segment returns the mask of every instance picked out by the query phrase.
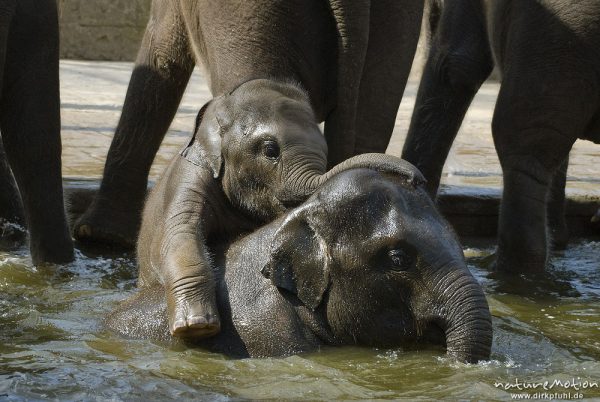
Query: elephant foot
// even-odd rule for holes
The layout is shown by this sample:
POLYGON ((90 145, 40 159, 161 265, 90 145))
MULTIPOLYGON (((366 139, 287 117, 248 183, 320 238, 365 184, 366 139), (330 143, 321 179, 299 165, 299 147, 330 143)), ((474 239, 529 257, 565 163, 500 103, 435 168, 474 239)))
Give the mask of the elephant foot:
POLYGON ((140 211, 126 211, 122 210, 117 206, 113 207, 109 205, 105 207, 99 206, 95 200, 88 209, 78 220, 75 224, 73 230, 73 235, 75 239, 83 243, 89 243, 121 248, 125 250, 129 250, 135 248, 140 222, 140 211))
POLYGON ((196 300, 179 299, 169 311, 170 332, 175 337, 193 339, 207 338, 216 335, 220 330, 220 321, 217 309, 207 303, 203 303, 196 300))
POLYGON ((549 292, 564 297, 581 297, 580 292, 572 285, 570 281, 553 271, 550 270, 545 272, 533 273, 526 275, 517 275, 505 272, 496 271, 489 276, 490 279, 494 279, 494 291, 498 293, 504 293, 517 295, 525 297, 541 298, 548 297, 549 292))
POLYGON ((16 223, 11 222, 3 218, 0 218, 0 247, 3 249, 14 249, 19 247, 25 243, 27 237, 27 233, 26 229, 22 226, 16 223))
POLYGON ((600 226, 600 209, 598 209, 598 210, 595 214, 591 219, 591 222, 594 223, 599 224, 600 226))
POLYGON ((558 250, 563 250, 567 247, 569 239, 569 234, 566 222, 563 221, 559 224, 553 224, 550 221, 550 236, 551 242, 553 249, 558 250))
POLYGON ((530 274, 541 273, 545 271, 547 259, 547 256, 525 255, 521 255, 517 256, 513 255, 507 255, 501 252, 498 252, 495 264, 492 269, 499 272, 514 274, 530 274))

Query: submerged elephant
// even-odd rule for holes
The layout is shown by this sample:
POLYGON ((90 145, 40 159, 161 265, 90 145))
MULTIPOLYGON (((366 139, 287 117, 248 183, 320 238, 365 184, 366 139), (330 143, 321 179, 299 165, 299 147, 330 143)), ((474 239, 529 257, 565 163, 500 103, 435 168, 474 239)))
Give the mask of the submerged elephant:
POLYGON ((364 154, 348 159, 325 173, 327 147, 311 108, 307 94, 295 84, 257 79, 243 84, 230 94, 216 98, 203 107, 198 115, 193 138, 180 154, 173 159, 146 202, 138 247, 138 258, 142 266, 152 267, 165 285, 171 333, 177 336, 211 336, 220 328, 213 271, 208 242, 217 237, 236 237, 274 219, 291 207, 296 206, 308 198, 319 185, 338 172, 352 168, 361 167, 410 176, 414 171, 413 167, 400 159, 383 154, 364 154))
POLYGON ((33 264, 44 262, 63 263, 73 259, 73 245, 66 221, 63 199, 61 164, 59 77, 59 38, 56 0, 5 0, 0 3, 0 87, 1 91, 0 128, 2 139, 0 143, 0 245, 24 239, 24 225, 29 231, 29 241, 33 264))
MULTIPOLYGON (((199 345, 234 356, 279 356, 315 350, 322 345, 363 345, 389 347, 424 342, 446 345, 449 354, 470 363, 489 358, 492 339, 492 329, 489 309, 482 289, 466 267, 461 247, 448 223, 439 215, 422 185, 415 185, 411 177, 386 174, 364 169, 357 169, 338 174, 326 182, 302 205, 226 247, 213 246, 218 280, 218 301, 223 319, 222 331, 214 337, 198 341, 199 345)), ((139 278, 140 292, 117 307, 106 320, 108 327, 123 335, 137 338, 170 339, 162 280, 153 267, 141 263, 139 278)))
POLYGON ((560 245, 566 243, 568 235, 564 215, 564 190, 569 151, 578 137, 600 143, 600 25, 600 3, 596 0, 569 1, 565 0, 503 0, 493 1, 471 0, 445 0, 441 8, 435 6, 432 21, 433 41, 420 86, 410 128, 402 156, 420 169, 428 181, 431 194, 436 193, 445 159, 468 107, 479 87, 492 71, 494 59, 503 77, 492 123, 493 137, 503 171, 504 185, 499 222, 497 264, 499 270, 516 272, 541 271, 545 269, 551 237, 560 245))
MULTIPOLYGON (((121 118, 108 154, 100 190, 90 207, 75 226, 74 235, 78 240, 116 243, 133 246, 139 226, 150 166, 177 108, 195 64, 202 64, 212 95, 216 97, 227 94, 245 82, 260 79, 296 82, 308 92, 313 112, 319 122, 325 122, 325 136, 329 150, 329 166, 334 165, 354 155, 370 152, 385 153, 394 125, 395 118, 412 62, 419 34, 423 4, 422 0, 343 0, 315 1, 295 0, 274 2, 263 0, 239 1, 153 0, 151 15, 131 79, 121 118)), ((260 98, 260 88, 255 95, 260 98)))

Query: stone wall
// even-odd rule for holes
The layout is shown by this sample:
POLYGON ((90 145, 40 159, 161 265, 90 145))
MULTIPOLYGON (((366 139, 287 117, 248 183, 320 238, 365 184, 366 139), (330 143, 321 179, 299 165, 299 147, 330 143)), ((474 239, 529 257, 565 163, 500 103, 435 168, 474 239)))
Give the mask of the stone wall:
POLYGON ((130 61, 135 59, 149 15, 151 0, 58 0, 60 25, 61 58, 96 60, 111 60, 130 61))

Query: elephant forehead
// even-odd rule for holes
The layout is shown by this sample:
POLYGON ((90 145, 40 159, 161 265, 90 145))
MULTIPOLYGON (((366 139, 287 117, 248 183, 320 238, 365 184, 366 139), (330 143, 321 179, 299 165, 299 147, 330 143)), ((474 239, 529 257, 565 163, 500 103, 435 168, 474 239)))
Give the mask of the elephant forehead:
POLYGON ((451 231, 436 216, 420 213, 415 213, 394 205, 386 209, 366 208, 361 211, 355 210, 354 215, 350 214, 338 218, 330 219, 331 226, 323 236, 329 244, 340 252, 367 259, 382 249, 392 249, 406 245, 411 245, 417 250, 421 262, 429 266, 436 266, 439 261, 460 261, 462 257, 462 250, 451 231))
POLYGON ((300 123, 316 123, 314 115, 308 104, 306 104, 281 96, 279 96, 273 99, 249 102, 241 106, 237 111, 236 116, 236 120, 249 124, 251 122, 266 124, 281 123, 279 124, 300 123))
POLYGON ((390 208, 395 205, 405 209, 408 205, 407 200, 414 196, 410 190, 383 176, 378 172, 368 169, 357 168, 342 172, 329 179, 313 196, 332 214, 345 212, 354 214, 354 210, 363 211, 372 211, 390 208))
POLYGON ((340 174, 323 187, 313 197, 319 207, 318 221, 331 238, 349 238, 362 244, 369 242, 374 245, 383 242, 392 242, 402 239, 434 250, 455 243, 453 235, 430 201, 424 193, 407 187, 376 172, 367 170, 355 170, 340 174))
POLYGON ((342 191, 327 193, 324 197, 320 197, 317 202, 320 206, 316 215, 319 224, 326 227, 325 231, 330 232, 331 237, 354 237, 359 233, 363 238, 378 235, 390 236, 397 234, 402 225, 403 217, 406 213, 408 205, 403 198, 395 192, 385 188, 379 188, 373 191, 361 191, 362 186, 353 188, 347 187, 342 191))
POLYGON ((406 226, 403 214, 396 208, 389 208, 384 210, 366 209, 361 212, 355 217, 350 216, 344 219, 345 227, 338 232, 344 244, 354 244, 360 247, 351 247, 361 252, 370 252, 385 246, 391 246, 400 240, 405 238, 406 226))
POLYGON ((223 104, 237 118, 249 114, 256 118, 271 118, 278 114, 301 113, 305 114, 310 119, 314 120, 314 114, 310 105, 308 96, 300 89, 290 85, 278 83, 274 83, 276 86, 268 85, 261 85, 257 84, 237 90, 234 95, 225 97, 223 104))
POLYGON ((430 213, 421 205, 396 194, 382 193, 373 193, 352 202, 345 203, 333 214, 334 220, 339 226, 340 234, 354 233, 358 232, 362 233, 364 242, 372 238, 374 242, 384 239, 391 241, 403 239, 421 241, 422 234, 426 233, 428 238, 435 239, 439 237, 442 231, 446 230, 440 222, 436 215, 430 213))
POLYGON ((313 123, 317 123, 312 109, 308 103, 302 102, 285 97, 281 97, 271 104, 271 106, 274 114, 285 120, 294 120, 305 121, 313 123))
POLYGON ((316 136, 324 138, 310 112, 300 108, 292 110, 288 108, 280 111, 276 110, 261 110, 261 108, 249 110, 238 109, 233 118, 226 124, 219 120, 222 126, 226 126, 226 133, 231 137, 242 137, 249 138, 258 136, 271 135, 278 140, 283 142, 296 140, 297 142, 304 143, 311 140, 314 141, 316 136))
POLYGON ((305 103, 309 103, 309 97, 307 91, 304 90, 299 83, 288 81, 281 81, 274 79, 258 79, 249 81, 241 85, 231 93, 230 97, 240 102, 251 102, 259 99, 272 100, 279 97, 284 97, 305 103))

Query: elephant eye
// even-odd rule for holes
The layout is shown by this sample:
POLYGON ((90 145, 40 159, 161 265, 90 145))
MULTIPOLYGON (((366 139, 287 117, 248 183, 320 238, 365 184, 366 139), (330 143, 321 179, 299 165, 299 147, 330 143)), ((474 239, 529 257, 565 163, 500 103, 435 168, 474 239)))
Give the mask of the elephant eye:
POLYGON ((403 248, 396 248, 388 251, 388 256, 392 263, 394 270, 405 271, 410 269, 414 266, 415 262, 415 256, 412 250, 407 250, 403 248))
POLYGON ((279 146, 276 141, 270 140, 268 140, 263 142, 262 151, 263 155, 267 158, 273 160, 275 160, 279 158, 280 154, 280 150, 279 146))

